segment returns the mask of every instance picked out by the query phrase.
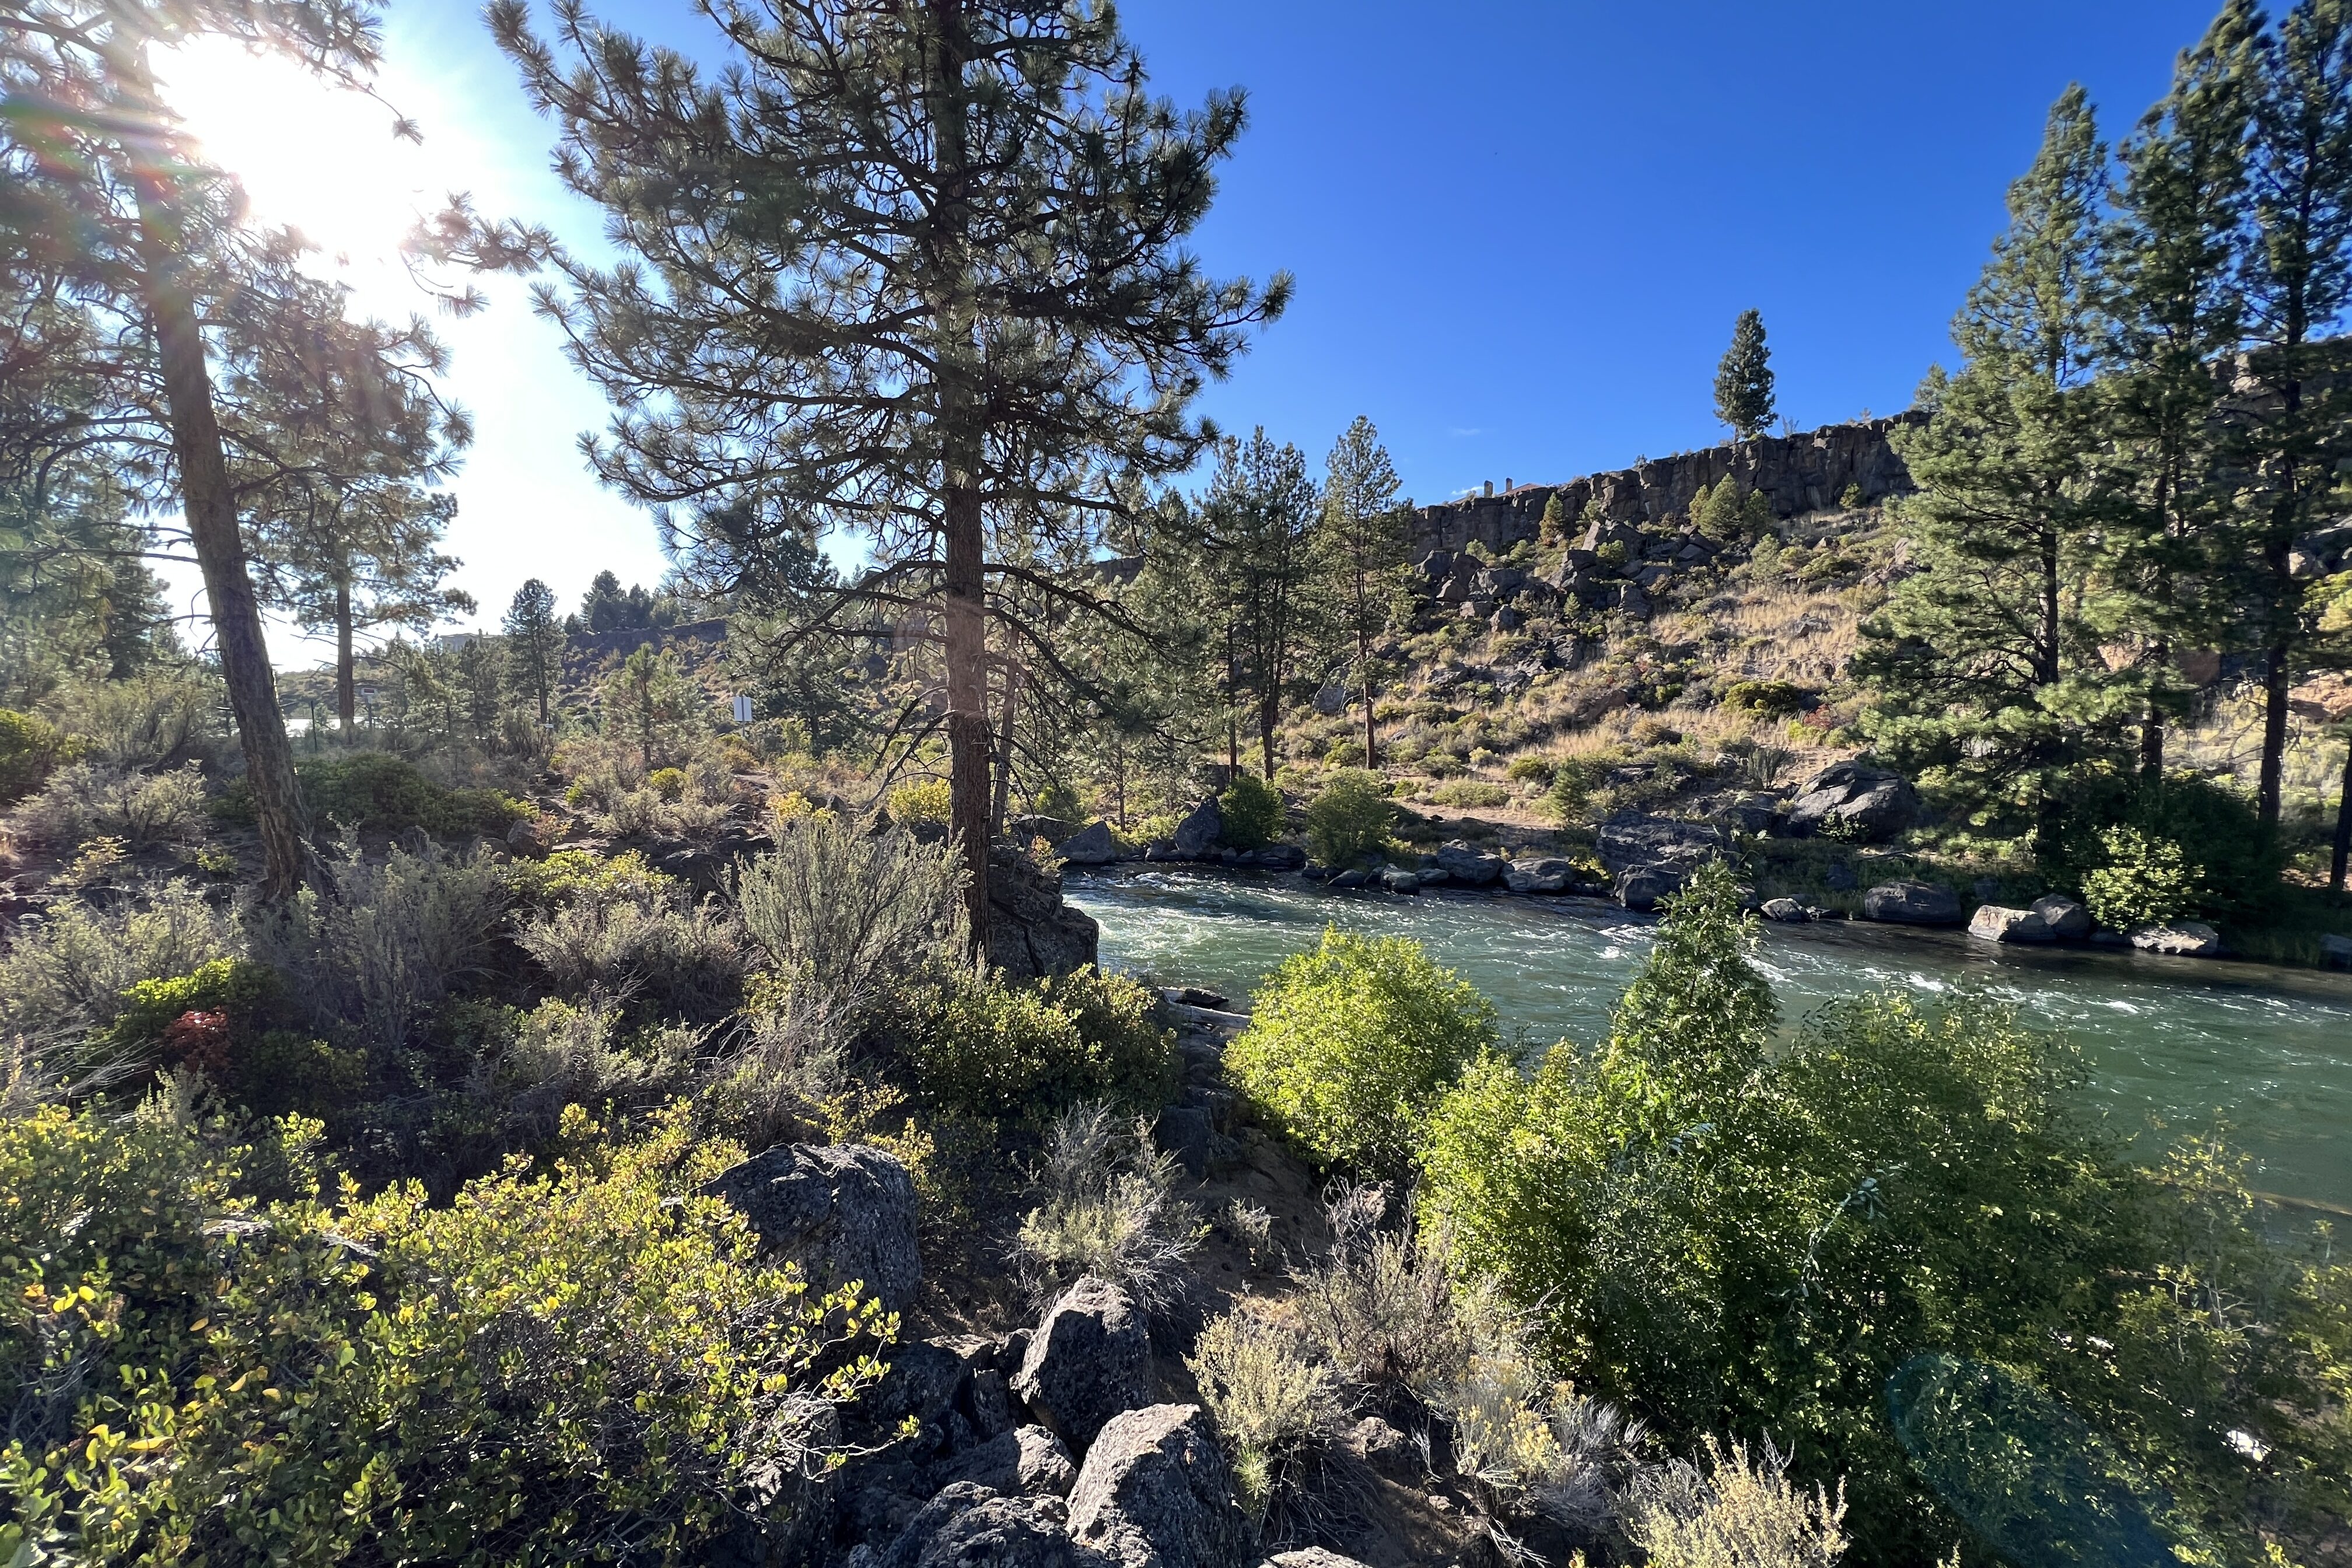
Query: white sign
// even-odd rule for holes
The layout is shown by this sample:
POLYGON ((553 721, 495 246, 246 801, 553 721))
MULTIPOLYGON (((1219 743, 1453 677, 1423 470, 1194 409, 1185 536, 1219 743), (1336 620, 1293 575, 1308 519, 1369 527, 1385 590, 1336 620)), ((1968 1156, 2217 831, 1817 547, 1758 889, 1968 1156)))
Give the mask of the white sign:
POLYGON ((732 705, 734 721, 739 724, 749 724, 752 719, 752 701, 748 696, 738 695, 733 698, 732 705))

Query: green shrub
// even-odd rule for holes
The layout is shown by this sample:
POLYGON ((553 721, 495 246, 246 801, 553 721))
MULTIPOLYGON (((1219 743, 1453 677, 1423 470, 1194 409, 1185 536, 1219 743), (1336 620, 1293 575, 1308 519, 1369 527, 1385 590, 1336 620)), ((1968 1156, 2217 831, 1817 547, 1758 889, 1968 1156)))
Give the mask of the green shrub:
POLYGON ((1331 1371, 1314 1357, 1312 1345, 1297 1331, 1251 1314, 1232 1311, 1213 1320, 1203 1329, 1186 1362, 1231 1461, 1239 1500, 1253 1517, 1263 1519, 1283 1493, 1301 1489, 1316 1459, 1335 1439, 1342 1408, 1331 1371))
POLYGON ((0 708, 0 808, 8 805, 39 787, 54 766, 73 757, 79 749, 77 742, 40 718, 0 708))
POLYGON ((219 958, 182 975, 141 981, 124 992, 118 1015, 107 1033, 110 1046, 142 1059, 150 1059, 170 1025, 189 1012, 229 1014, 241 1022, 253 1021, 282 994, 278 975, 267 966, 247 959, 219 958))
POLYGON ((674 1116, 648 1141, 541 1173, 519 1164, 436 1206, 416 1185, 322 1204, 305 1152, 316 1126, 279 1128, 277 1154, 226 1148, 153 1106, 135 1117, 49 1110, 0 1124, 1 1370, 13 1404, 0 1475, 0 1554, 8 1561, 105 1563, 575 1562, 624 1540, 645 1561, 701 1561, 767 1479, 824 1468, 830 1408, 855 1397, 879 1372, 869 1353, 891 1326, 867 1304, 813 1300, 795 1274, 764 1267, 743 1216, 696 1189, 741 1151, 698 1142, 674 1116), (239 1171, 274 1165, 293 1196, 268 1204, 244 1194, 239 1171))
POLYGON ((2104 925, 2120 931, 2178 921, 2198 910, 2201 899, 2202 868, 2188 862, 2179 843, 2151 836, 2134 827, 2118 826, 2101 835, 2106 862, 2084 878, 2084 901, 2092 915, 2104 925))
POLYGON ((1223 842, 1234 848, 1247 851, 1260 848, 1279 839, 1286 827, 1285 802, 1279 791, 1270 783, 1254 774, 1241 772, 1217 798, 1223 820, 1223 842))
POLYGON ((74 902, 58 903, 40 927, 16 932, 0 955, 0 1033, 21 1033, 44 1037, 82 1027, 104 1027, 120 1014, 125 994, 138 984, 191 973, 230 953, 236 936, 227 916, 212 906, 194 885, 178 882, 163 885, 137 902, 97 910, 74 902))
POLYGON ((1100 1102, 1080 1102, 1065 1110, 1047 1127, 1035 1185, 1040 1202, 1025 1215, 1015 1242, 1014 1258, 1031 1302, 1041 1307, 1078 1279, 1090 1276, 1118 1285, 1149 1312, 1162 1311, 1181 1299, 1190 1259, 1207 1232, 1195 1209, 1174 1192, 1179 1171, 1175 1156, 1156 1147, 1149 1121, 1123 1118, 1100 1102))
POLYGON ((200 665, 155 666, 121 679, 100 678, 72 681, 54 694, 45 705, 57 727, 79 739, 92 759, 121 769, 173 768, 205 753, 222 734, 226 696, 217 676, 200 665))
POLYGON ((675 803, 685 795, 689 781, 686 771, 677 766, 656 768, 647 775, 646 783, 664 802, 675 803))
POLYGON ((1767 719, 1784 719, 1810 710, 1819 701, 1817 691, 1788 681, 1765 679, 1745 679, 1730 683, 1721 690, 1721 705, 1767 719))
POLYGON ((1395 807, 1386 795, 1384 784, 1377 774, 1354 769, 1340 772, 1307 808, 1307 832, 1310 848, 1318 859, 1328 865, 1344 867, 1380 854, 1396 821, 1395 807))
POLYGON ((1980 1002, 1927 1010, 1899 993, 1832 1005, 1784 1045, 1730 874, 1710 868, 1670 910, 1652 955, 1598 1050, 1557 1046, 1531 1079, 1498 1055, 1475 1063, 1431 1118, 1422 1164, 1424 1225, 1451 1228, 1462 1271, 1502 1276, 1580 1390, 1654 1412, 1668 1446, 1690 1453, 1710 1432, 1769 1432, 1799 1458, 1790 1478, 1802 1485, 1846 1483, 1854 1552, 1874 1564, 1937 1560, 1959 1531, 1926 1489, 1886 1419, 1886 1380, 1921 1345, 2019 1369, 2063 1400, 2181 1501, 2199 1529, 2229 1539, 2232 1561, 2261 1561, 2250 1520, 2293 1521, 2295 1540, 2345 1506, 2352 1430, 2307 1419, 2352 1356, 2352 1274, 2274 1223, 2269 1238, 2244 1224, 2254 1205, 2233 1171, 2210 1160, 2154 1178, 2126 1168, 2072 1112, 2078 1068, 2063 1048, 1980 1002), (2246 1466, 2230 1432, 2273 1450, 2266 1467, 2246 1466))
POLYGON ((937 1112, 1038 1123, 1081 1101, 1102 1101, 1130 1110, 1152 1109, 1162 1103, 1174 1079, 1174 1037, 1153 1021, 1151 993, 1128 977, 1085 971, 1029 985, 1011 986, 996 981, 959 980, 948 992, 938 1015, 924 1025, 909 1065, 919 1098, 937 1112))
POLYGON ((901 826, 945 827, 951 822, 951 787, 947 779, 920 779, 897 786, 888 795, 886 810, 890 821, 901 826))
POLYGON ((1654 1568, 1834 1568, 1849 1542, 1843 1530, 1845 1507, 1843 1497, 1819 1486, 1808 1489, 1788 1479, 1788 1459, 1767 1440, 1754 1457, 1738 1440, 1724 1446, 1710 1436, 1706 1444, 1704 1467, 1675 1459, 1643 1479, 1628 1531, 1654 1568))
POLYGON ((1557 764, 1552 759, 1528 754, 1512 757, 1506 768, 1506 776, 1515 782, 1534 782, 1541 787, 1549 787, 1555 774, 1557 764))
POLYGON ((1402 938, 1364 939, 1327 928, 1316 951, 1286 959, 1253 996, 1252 1024, 1226 1048, 1226 1073, 1272 1123, 1318 1161, 1387 1175, 1409 1165, 1423 1116, 1463 1066, 1495 1043, 1494 1009, 1469 984, 1431 961, 1420 944, 1402 938))
POLYGON ((194 841, 201 835, 207 813, 202 775, 195 765, 161 773, 130 772, 110 764, 76 762, 56 769, 37 792, 22 803, 11 818, 11 826, 33 840, 57 846, 76 846, 98 835, 117 838, 131 848, 194 841))
POLYGON ((1613 751, 1563 758, 1557 763, 1544 802, 1545 808, 1559 820, 1569 823, 1581 820, 1590 813, 1594 796, 1604 785, 1612 770, 1622 763, 1624 758, 1613 751))
POLYGON ((1444 783, 1428 791, 1425 798, 1433 804, 1458 809, 1485 809, 1503 805, 1511 799, 1511 793, 1505 787, 1485 780, 1461 779, 1444 783))
POLYGON ((778 826, 776 847, 742 868, 732 889, 744 930, 779 978, 800 991, 811 1013, 845 1027, 891 994, 961 954, 963 942, 962 868, 953 846, 921 844, 901 827, 874 836, 830 812, 807 814, 778 826))
POLYGON ((1629 549, 1622 541, 1612 540, 1601 543, 1595 552, 1598 562, 1601 564, 1612 567, 1622 567, 1629 558, 1629 549))
MULTIPOLYGON (((499 835, 530 811, 522 802, 498 790, 446 787, 433 782, 406 759, 383 752, 356 752, 343 756, 298 761, 297 771, 307 805, 316 820, 358 829, 395 832, 417 827, 439 838, 474 833, 499 835)), ((249 794, 236 794, 236 809, 250 816, 249 794)))

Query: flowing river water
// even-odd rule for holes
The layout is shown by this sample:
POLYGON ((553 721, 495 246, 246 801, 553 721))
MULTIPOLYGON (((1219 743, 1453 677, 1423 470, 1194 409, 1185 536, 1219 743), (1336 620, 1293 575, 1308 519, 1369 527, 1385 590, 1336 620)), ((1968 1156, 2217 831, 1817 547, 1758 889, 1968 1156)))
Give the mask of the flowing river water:
MULTIPOLYGON (((1886 986, 1930 995, 1972 987, 2013 1007, 2028 1024, 2067 1036, 2085 1057, 2089 1109, 2139 1148, 2181 1132, 2218 1130, 2260 1162, 2253 1184, 2278 1195, 2352 1214, 2352 976, 2098 950, 1994 947, 1959 933, 1828 922, 1766 927, 1760 960, 1777 992, 1785 1026, 1827 1001, 1886 986)), ((1364 934, 1412 936, 1496 1002, 1504 1027, 1537 1041, 1595 1039, 1650 946, 1652 923, 1599 900, 1433 891, 1409 897, 1331 890, 1292 876, 1152 868, 1068 873, 1066 896, 1102 924, 1102 962, 1164 984, 1208 986, 1242 1001, 1282 958, 1313 945, 1326 924, 1364 934)))

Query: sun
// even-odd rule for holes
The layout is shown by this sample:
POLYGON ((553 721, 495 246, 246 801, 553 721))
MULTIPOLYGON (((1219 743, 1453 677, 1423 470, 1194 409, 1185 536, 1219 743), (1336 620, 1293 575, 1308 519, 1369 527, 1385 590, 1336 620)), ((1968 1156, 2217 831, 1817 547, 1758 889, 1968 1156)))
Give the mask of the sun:
POLYGON ((436 190, 426 150, 393 134, 394 110, 359 91, 329 84, 283 57, 254 53, 226 39, 201 38, 156 58, 158 81, 209 162, 239 178, 260 224, 291 226, 320 248, 325 269, 369 293, 398 271, 399 243, 436 190))

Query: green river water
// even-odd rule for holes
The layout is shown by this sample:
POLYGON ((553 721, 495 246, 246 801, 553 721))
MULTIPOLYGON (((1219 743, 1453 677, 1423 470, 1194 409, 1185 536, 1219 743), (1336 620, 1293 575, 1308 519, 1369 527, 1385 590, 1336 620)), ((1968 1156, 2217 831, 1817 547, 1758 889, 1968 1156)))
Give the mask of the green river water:
MULTIPOLYGON (((2352 1212, 2352 976, 2096 950, 1997 948, 1962 934, 1829 922, 1766 928, 1761 958, 1788 1024, 1825 1001, 1885 986, 1933 994, 1972 986, 2015 1007, 2027 1022, 2070 1037, 2087 1060, 2091 1108, 2116 1134, 2137 1141, 2216 1128, 2261 1162, 2255 1185, 2283 1196, 2352 1212)), ((1599 900, 1433 892, 1409 897, 1329 890, 1295 877, 1153 868, 1068 875, 1068 899, 1101 921, 1103 962, 1168 984, 1201 984, 1242 999, 1281 958, 1312 945, 1326 923, 1360 933, 1412 936, 1495 1001, 1507 1030, 1523 1029, 1536 1040, 1594 1040, 1651 943, 1651 923, 1599 900)))

